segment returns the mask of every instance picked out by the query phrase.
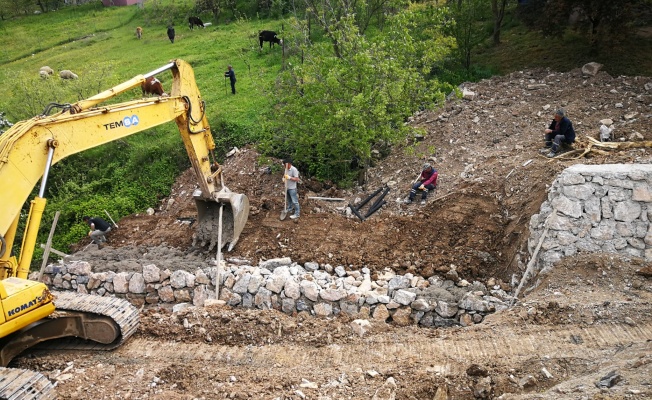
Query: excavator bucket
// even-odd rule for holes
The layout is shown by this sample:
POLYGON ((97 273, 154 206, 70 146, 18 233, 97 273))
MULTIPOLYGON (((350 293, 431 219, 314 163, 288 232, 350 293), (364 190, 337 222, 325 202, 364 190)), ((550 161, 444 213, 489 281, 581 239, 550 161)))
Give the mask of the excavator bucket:
POLYGON ((195 195, 195 199, 198 212, 198 220, 199 224, 193 237, 193 246, 198 245, 202 247, 209 245, 209 251, 218 245, 221 225, 221 248, 228 244, 227 251, 231 251, 236 244, 248 218, 249 210, 249 203, 248 199, 245 195, 231 192, 225 188, 217 193, 214 200, 195 195))

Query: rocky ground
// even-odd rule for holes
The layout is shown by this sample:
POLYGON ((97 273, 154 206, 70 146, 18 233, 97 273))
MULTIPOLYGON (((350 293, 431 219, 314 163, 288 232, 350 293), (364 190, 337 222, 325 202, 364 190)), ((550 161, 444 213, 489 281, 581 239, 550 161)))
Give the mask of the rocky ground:
MULTIPOLYGON (((444 329, 401 328, 375 322, 365 334, 351 327, 352 317, 321 319, 302 314, 289 316, 276 311, 259 311, 214 307, 173 312, 163 307, 145 307, 138 335, 111 354, 39 350, 15 361, 16 366, 37 369, 57 380, 60 398, 137 399, 251 398, 308 399, 451 399, 496 398, 639 399, 652 397, 652 286, 649 267, 640 260, 597 254, 581 254, 558 264, 537 288, 526 290, 520 303, 472 327, 444 329)), ((302 214, 298 221, 278 220, 284 201, 280 171, 260 163, 254 149, 242 149, 225 161, 226 184, 232 191, 246 194, 253 208, 236 248, 224 256, 256 262, 285 255, 300 263, 311 261, 379 271, 387 267, 427 277, 456 272, 461 279, 497 282, 515 289, 527 263, 528 222, 547 195, 546 189, 561 170, 576 163, 650 163, 652 154, 646 147, 590 155, 576 159, 564 155, 552 160, 540 154, 543 134, 556 108, 564 106, 578 133, 576 148, 586 147, 587 137, 599 138, 599 127, 611 121, 613 142, 652 140, 652 77, 611 77, 606 70, 584 77, 579 69, 564 74, 545 70, 524 71, 467 85, 468 99, 449 100, 442 109, 417 113, 409 123, 426 131, 424 138, 400 145, 366 172, 365 184, 345 191, 305 178, 299 190, 302 214), (440 173, 439 187, 425 205, 401 203, 423 162, 432 162, 440 173), (348 204, 355 204, 385 185, 390 188, 385 206, 363 222, 346 210, 348 204), (344 198, 340 201, 316 200, 309 197, 344 198)), ((119 220, 108 246, 100 250, 81 242, 74 257, 90 261, 95 271, 135 269, 140 258, 153 259, 160 268, 191 268, 215 258, 215 252, 191 246, 196 214, 192 193, 196 179, 190 170, 180 176, 171 193, 152 214, 133 215, 119 220)))

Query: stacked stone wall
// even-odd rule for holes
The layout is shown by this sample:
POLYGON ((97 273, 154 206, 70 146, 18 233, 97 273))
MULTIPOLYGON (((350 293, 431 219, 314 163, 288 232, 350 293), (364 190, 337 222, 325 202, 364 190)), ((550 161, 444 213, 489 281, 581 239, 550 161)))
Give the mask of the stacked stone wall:
POLYGON ((564 257, 572 256, 579 253, 593 253, 598 252, 615 253, 652 260, 652 226, 650 222, 652 215, 652 165, 644 164, 621 164, 587 165, 578 164, 564 170, 553 183, 548 195, 548 199, 542 205, 539 213, 532 216, 530 222, 529 253, 533 255, 547 226, 548 230, 536 257, 536 265, 539 270, 547 268, 564 257))
MULTIPOLYGON (((488 288, 480 282, 443 280, 436 277, 426 279, 411 274, 397 275, 389 268, 371 278, 371 271, 365 267, 359 270, 342 266, 321 265, 310 262, 300 265, 286 258, 263 261, 257 266, 231 264, 223 265, 219 280, 219 300, 230 306, 261 309, 274 309, 290 314, 305 311, 317 316, 327 317, 344 313, 354 317, 368 317, 401 325, 417 324, 428 327, 465 326, 481 322, 487 314, 506 308, 511 298, 498 284, 488 288)), ((68 290, 105 296, 124 297, 137 306, 145 305, 191 303, 196 306, 203 306, 216 301, 217 267, 198 268, 194 273, 183 270, 162 270, 153 264, 142 265, 142 272, 93 272, 89 263, 84 260, 46 266, 42 280, 54 290, 68 290)))

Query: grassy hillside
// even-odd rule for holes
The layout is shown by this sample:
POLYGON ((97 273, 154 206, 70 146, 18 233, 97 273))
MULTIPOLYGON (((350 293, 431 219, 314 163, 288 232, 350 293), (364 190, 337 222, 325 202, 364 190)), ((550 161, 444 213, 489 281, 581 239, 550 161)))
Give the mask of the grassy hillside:
MULTIPOLYGON (((265 94, 265 88, 280 68, 282 57, 280 49, 258 51, 257 30, 267 28, 278 29, 280 24, 263 21, 240 22, 190 31, 182 18, 175 24, 177 33, 175 43, 170 43, 167 37, 165 24, 144 24, 143 12, 134 7, 121 7, 103 8, 99 2, 81 7, 68 7, 56 12, 26 17, 2 23, 6 41, 13 44, 4 49, 2 60, 3 83, 0 89, 0 109, 6 110, 9 120, 23 119, 30 116, 20 114, 20 104, 13 104, 15 89, 11 83, 12 74, 21 73, 37 78, 40 66, 47 65, 58 71, 69 68, 82 78, 99 64, 110 64, 112 76, 106 83, 114 84, 155 69, 176 58, 184 59, 193 66, 197 82, 207 103, 209 115, 223 117, 232 125, 255 126, 261 110, 269 107, 265 94), (228 63, 234 66, 238 80, 238 92, 237 100, 224 90, 224 72, 228 63), (138 40, 134 34, 136 26, 144 26, 143 39, 138 40), (26 47, 32 55, 24 58, 26 47)), ((57 101, 73 102, 77 98, 66 98, 57 101)), ((166 84, 166 77, 163 73, 159 78, 166 84)))

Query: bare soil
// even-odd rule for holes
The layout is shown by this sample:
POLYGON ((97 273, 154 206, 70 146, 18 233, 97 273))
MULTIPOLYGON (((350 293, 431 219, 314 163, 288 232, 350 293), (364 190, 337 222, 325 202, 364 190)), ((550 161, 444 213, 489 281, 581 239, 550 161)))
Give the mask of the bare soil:
MULTIPOLYGON (((36 351, 15 361, 16 366, 38 370, 57 380, 61 399, 250 399, 491 399, 640 399, 652 397, 652 284, 647 263, 606 254, 582 254, 562 261, 533 289, 529 285, 520 303, 470 328, 435 329, 401 328, 376 322, 363 337, 353 333, 348 316, 320 319, 302 314, 288 316, 276 311, 258 311, 218 307, 186 310, 175 314, 164 308, 144 308, 138 334, 114 352, 36 351), (613 370, 621 377, 612 388, 597 388, 596 382, 613 370)), ((604 71, 593 77, 583 77, 578 69, 565 74, 536 69, 467 85, 476 95, 473 101, 450 99, 442 109, 417 113, 408 123, 427 130, 423 140, 401 144, 367 170, 364 185, 345 190, 306 178, 299 189, 302 212, 299 221, 278 220, 284 203, 281 173, 258 163, 259 157, 253 148, 243 149, 225 161, 226 185, 234 192, 246 194, 253 208, 236 248, 225 256, 256 262, 285 255, 300 263, 311 261, 382 271, 386 267, 427 277, 446 274, 453 264, 462 279, 487 281, 492 277, 508 289, 518 283, 527 262, 528 222, 547 195, 546 190, 560 171, 573 164, 650 163, 650 149, 632 149, 577 159, 563 157, 549 159, 539 153, 544 132, 556 108, 564 106, 577 131, 579 148, 586 144, 586 136, 598 138, 599 120, 613 119, 615 140, 652 140, 652 92, 644 88, 650 77, 611 77, 604 71), (439 171, 439 186, 424 205, 402 203, 423 162, 428 161, 439 171), (364 221, 346 214, 347 204, 355 204, 386 184, 390 187, 386 206, 364 221), (545 89, 528 90, 528 85, 546 83, 545 89), (345 198, 341 201, 314 200, 308 197, 345 198)), ((196 211, 192 195, 197 179, 190 170, 183 173, 153 215, 138 214, 123 218, 109 237, 109 246, 99 251, 80 242, 75 257, 87 257, 95 269, 129 268, 117 261, 145 254, 172 268, 216 255, 191 245, 196 211)))

